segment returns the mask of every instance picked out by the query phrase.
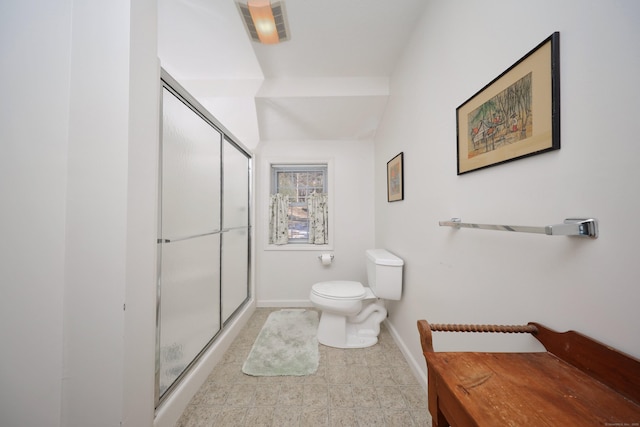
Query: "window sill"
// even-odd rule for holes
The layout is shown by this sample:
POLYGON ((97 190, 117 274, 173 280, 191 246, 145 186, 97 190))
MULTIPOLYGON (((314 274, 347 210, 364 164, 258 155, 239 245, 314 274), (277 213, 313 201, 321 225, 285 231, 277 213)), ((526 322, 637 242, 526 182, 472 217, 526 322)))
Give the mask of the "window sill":
POLYGON ((306 244, 295 244, 277 245, 269 244, 265 246, 265 250, 270 251, 333 251, 333 245, 329 244, 320 245, 306 244))

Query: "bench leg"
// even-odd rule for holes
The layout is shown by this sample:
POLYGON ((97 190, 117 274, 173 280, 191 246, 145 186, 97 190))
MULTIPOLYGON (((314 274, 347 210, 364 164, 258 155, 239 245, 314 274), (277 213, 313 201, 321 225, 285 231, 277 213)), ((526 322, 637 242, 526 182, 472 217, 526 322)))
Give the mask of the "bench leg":
POLYGON ((432 427, 449 427, 450 425, 442 412, 438 410, 435 416, 432 413, 432 427))
POLYGON ((432 419, 432 427, 449 427, 449 423, 444 415, 440 409, 438 396, 437 389, 437 375, 427 365, 428 371, 428 406, 432 419))

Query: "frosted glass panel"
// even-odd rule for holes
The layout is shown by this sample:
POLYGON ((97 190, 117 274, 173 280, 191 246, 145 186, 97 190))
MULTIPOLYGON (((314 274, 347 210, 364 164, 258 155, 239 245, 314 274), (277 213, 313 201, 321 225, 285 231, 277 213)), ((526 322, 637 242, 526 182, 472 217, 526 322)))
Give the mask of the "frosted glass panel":
POLYGON ((240 228, 228 231, 223 234, 222 266, 222 311, 223 321, 226 321, 233 313, 245 300, 248 296, 248 258, 249 254, 248 237, 248 228, 240 228))
POLYGON ((219 311, 220 279, 220 234, 196 238, 163 244, 161 260, 160 329, 160 344, 159 365, 160 379, 159 390, 161 396, 220 329, 219 311))
POLYGON ((160 404, 173 390, 180 392, 178 382, 222 330, 225 322, 248 298, 249 235, 250 156, 231 142, 231 137, 214 128, 215 119, 178 85, 171 85, 172 78, 163 72, 160 184, 160 207, 158 245, 159 257, 157 340, 156 347, 156 405, 160 404), (227 220, 222 228, 223 214, 227 220))
POLYGON ((248 202, 249 198, 249 159, 239 150, 227 141, 225 141, 223 146, 224 170, 224 177, 223 181, 224 185, 223 193, 224 201, 224 212, 223 216, 224 228, 247 226, 249 222, 248 202))
POLYGON ((163 93, 162 173, 163 178, 162 189, 162 238, 167 239, 175 239, 220 230, 220 154, 221 134, 171 93, 164 88, 163 93))

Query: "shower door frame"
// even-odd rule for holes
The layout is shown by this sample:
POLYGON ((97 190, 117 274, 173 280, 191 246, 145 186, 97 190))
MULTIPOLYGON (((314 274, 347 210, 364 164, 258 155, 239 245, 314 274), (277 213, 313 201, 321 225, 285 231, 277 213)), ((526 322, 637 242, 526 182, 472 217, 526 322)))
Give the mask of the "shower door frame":
POLYGON ((158 211, 157 267, 156 322, 155 375, 155 406, 156 412, 159 407, 172 393, 184 378, 193 368, 237 314, 251 299, 252 241, 253 156, 250 151, 246 148, 216 119, 165 70, 161 68, 161 76, 159 88, 160 111, 159 148, 158 211), (220 150, 220 230, 216 233, 220 235, 219 250, 220 265, 219 284, 219 296, 218 315, 219 327, 212 337, 189 363, 162 395, 160 395, 160 349, 162 262, 162 246, 164 242, 162 238, 163 141, 163 95, 165 89, 175 97, 221 135, 220 150), (229 144, 247 158, 247 177, 248 181, 247 196, 247 270, 246 297, 231 314, 223 319, 223 277, 222 273, 223 245, 223 234, 243 227, 224 228, 224 155, 225 143, 229 144))

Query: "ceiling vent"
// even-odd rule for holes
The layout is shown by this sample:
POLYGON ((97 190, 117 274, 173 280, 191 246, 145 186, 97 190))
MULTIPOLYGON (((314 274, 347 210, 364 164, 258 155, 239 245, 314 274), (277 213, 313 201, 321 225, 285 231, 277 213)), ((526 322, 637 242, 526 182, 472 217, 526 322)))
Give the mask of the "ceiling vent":
POLYGON ((267 0, 248 0, 248 4, 242 3, 236 3, 246 29, 251 39, 256 42, 267 44, 273 44, 288 40, 290 38, 285 6, 281 1, 272 3, 267 0))

